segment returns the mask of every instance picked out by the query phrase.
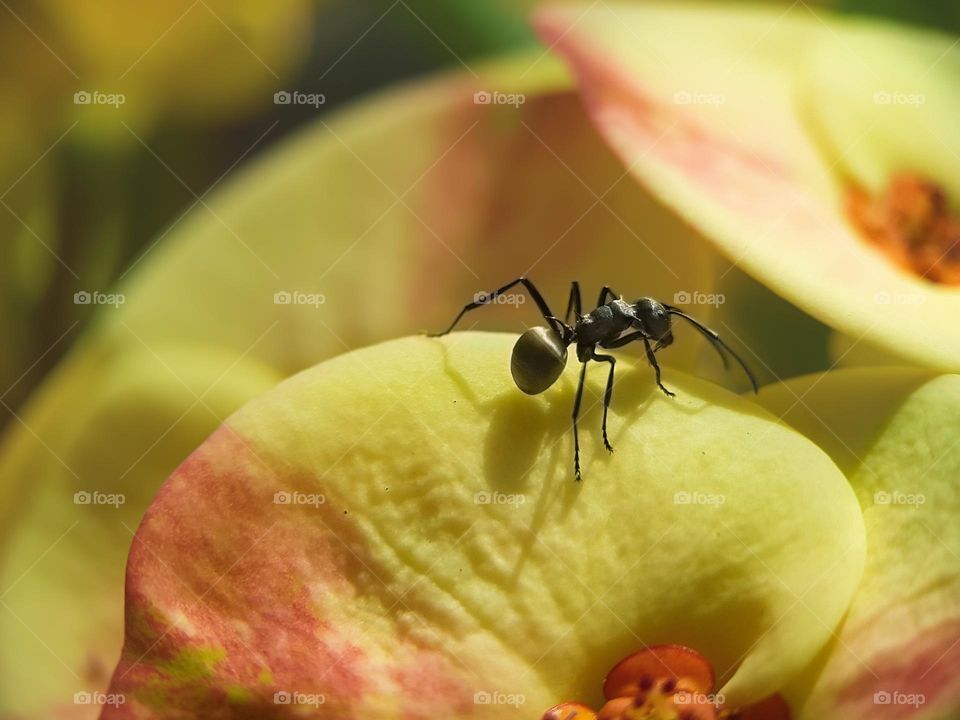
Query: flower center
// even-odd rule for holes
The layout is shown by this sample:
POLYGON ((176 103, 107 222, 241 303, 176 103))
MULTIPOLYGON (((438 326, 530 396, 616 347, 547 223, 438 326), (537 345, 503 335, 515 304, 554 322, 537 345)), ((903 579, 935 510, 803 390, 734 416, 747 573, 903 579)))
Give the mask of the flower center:
POLYGON ((901 172, 894 175, 883 193, 873 195, 858 185, 851 185, 846 194, 847 211, 852 221, 864 236, 896 264, 931 282, 960 286, 960 217, 950 212, 945 191, 940 185, 915 173, 901 172))
POLYGON ((598 720, 716 720, 727 715, 718 715, 718 707, 715 700, 701 691, 687 678, 654 680, 648 676, 632 696, 628 695, 609 700, 597 715, 598 720))
POLYGON ((606 702, 598 713, 579 703, 565 702, 549 710, 542 716, 542 720, 748 720, 790 720, 789 709, 780 696, 775 695, 742 710, 723 707, 723 697, 713 695, 714 673, 710 663, 696 651, 680 645, 661 645, 644 649, 621 660, 606 677, 603 687, 606 702))

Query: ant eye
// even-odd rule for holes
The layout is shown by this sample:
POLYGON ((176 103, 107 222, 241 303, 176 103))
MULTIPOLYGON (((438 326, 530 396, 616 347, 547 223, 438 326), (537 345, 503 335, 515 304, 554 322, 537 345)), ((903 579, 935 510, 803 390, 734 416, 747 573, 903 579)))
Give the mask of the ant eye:
POLYGON ((514 347, 511 362, 511 372, 516 385, 526 394, 534 395, 543 392, 555 383, 566 365, 567 355, 566 347, 555 331, 545 327, 534 327, 521 334, 514 347))

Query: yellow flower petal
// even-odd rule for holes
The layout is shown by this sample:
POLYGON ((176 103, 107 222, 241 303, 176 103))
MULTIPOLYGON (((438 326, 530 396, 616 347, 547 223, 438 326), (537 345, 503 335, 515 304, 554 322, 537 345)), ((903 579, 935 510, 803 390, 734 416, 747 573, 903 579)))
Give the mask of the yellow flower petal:
MULTIPOLYGON (((125 305, 102 308, 93 329, 12 424, 0 450, 0 521, 11 543, 0 569, 0 587, 7 588, 70 527, 69 501, 80 486, 71 469, 93 487, 116 487, 128 497, 121 516, 132 531, 162 480, 224 416, 277 379, 353 347, 448 322, 453 311, 478 293, 528 270, 560 313, 572 278, 583 282, 586 303, 592 303, 604 282, 625 293, 671 296, 677 283, 660 262, 668 263, 688 287, 706 287, 713 269, 696 236, 629 182, 616 183, 624 171, 591 127, 560 65, 538 53, 477 70, 479 79, 465 73, 437 78, 366 101, 295 137, 215 193, 145 253, 124 285, 125 305), (518 105, 475 102, 475 92, 524 96, 518 105), (132 384, 140 388, 125 398, 107 390, 132 384), (278 293, 300 293, 297 303, 274 302, 278 293), (194 393, 183 391, 177 377, 186 379, 194 393), (134 463, 148 449, 151 462, 134 463), (231 375, 257 376, 232 382, 231 375)), ((12 607, 28 621, 28 630, 12 614, 0 612, 0 636, 13 639, 0 648, 0 678, 12 678, 0 693, 0 713, 51 715, 50 704, 71 705, 75 691, 104 689, 106 678, 90 681, 87 670, 113 666, 122 640, 122 616, 95 613, 105 597, 120 598, 123 555, 131 534, 120 522, 107 526, 111 531, 84 537, 82 522, 19 582, 12 607), (54 599, 69 594, 76 613, 87 612, 87 622, 68 622, 51 634, 25 606, 31 587, 54 599), (51 560, 62 556, 75 569, 72 575, 51 560)), ((477 317, 478 326, 521 330, 538 319, 530 301, 491 309, 477 317)), ((665 361, 689 365, 705 345, 691 330, 664 355, 665 361)))
POLYGON ((819 449, 748 402, 706 382, 672 371, 667 379, 679 395, 671 400, 658 391, 646 366, 622 362, 609 425, 616 453, 608 456, 598 437, 604 372, 590 373, 582 424, 585 482, 574 483, 569 418, 578 369, 572 362, 558 385, 539 397, 526 397, 513 385, 508 368, 513 335, 457 333, 444 340, 410 337, 344 355, 297 375, 244 407, 185 462, 162 488, 137 535, 128 568, 127 641, 113 687, 132 703, 103 717, 161 717, 179 711, 241 718, 271 706, 276 692, 325 698, 321 713, 333 717, 531 717, 572 696, 599 706, 601 679, 615 661, 646 643, 678 642, 698 649, 711 661, 731 703, 761 698, 809 663, 842 617, 862 567, 863 531, 859 509, 842 474, 819 449), (197 675, 168 671, 172 659, 199 653, 211 659, 197 675), (246 688, 248 701, 228 711, 218 700, 232 683, 246 688), (484 697, 523 698, 523 702, 484 702, 484 697))
POLYGON ((846 619, 829 649, 793 688, 792 696, 804 708, 800 720, 881 720, 885 718, 949 718, 960 713, 960 532, 956 520, 960 507, 960 447, 957 442, 960 376, 936 376, 921 370, 886 368, 847 370, 795 379, 784 385, 763 388, 759 401, 823 447, 847 475, 862 507, 867 531, 867 560, 863 578, 846 619))
MULTIPOLYGON (((790 9, 647 5, 643 7, 603 5, 549 7, 537 16, 542 39, 572 65, 588 110, 600 131, 637 179, 717 245, 729 260, 800 309, 841 332, 926 367, 956 370, 960 364, 960 325, 952 321, 960 312, 960 290, 936 285, 895 267, 852 228, 843 209, 842 151, 851 151, 855 167, 871 181, 898 162, 906 169, 948 173, 931 179, 956 187, 956 165, 937 138, 950 137, 957 94, 956 52, 948 38, 903 27, 890 29, 873 22, 834 21, 828 13, 797 6, 790 9), (878 73, 896 83, 929 64, 930 77, 916 82, 932 94, 923 115, 929 134, 915 124, 896 130, 905 108, 886 116, 887 107, 875 105, 878 133, 875 140, 855 152, 851 144, 868 111, 863 87, 851 94, 843 79, 849 63, 843 53, 848 42, 863 50, 860 63, 884 53, 878 73), (937 55, 944 57, 944 72, 932 66, 937 55), (831 150, 823 140, 826 133, 837 146, 831 150), (810 116, 821 115, 819 131, 810 116), (894 33, 902 39, 895 43, 886 42, 894 33)), ((861 69, 852 70, 850 84, 862 78, 861 69)))
POLYGON ((143 346, 116 353, 91 351, 60 373, 31 412, 13 423, 18 430, 5 437, 0 488, 0 525, 4 530, 0 582, 4 591, 0 619, 0 714, 16 711, 16 717, 51 717, 56 708, 70 707, 80 717, 97 717, 99 705, 74 705, 74 693, 104 691, 118 651, 122 621, 122 574, 133 533, 157 487, 156 478, 170 472, 187 453, 245 399, 272 386, 280 378, 263 366, 207 347, 163 347, 168 365, 143 346))

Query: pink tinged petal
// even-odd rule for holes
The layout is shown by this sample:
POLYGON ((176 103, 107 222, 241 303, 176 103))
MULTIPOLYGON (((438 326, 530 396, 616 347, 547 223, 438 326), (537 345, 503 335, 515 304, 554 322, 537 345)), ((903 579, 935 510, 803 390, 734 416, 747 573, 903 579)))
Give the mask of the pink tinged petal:
POLYGON ((448 659, 436 653, 384 637, 380 647, 371 647, 369 638, 380 636, 375 627, 347 629, 342 621, 362 589, 376 593, 379 582, 367 568, 372 562, 348 515, 336 504, 321 503, 306 510, 276 504, 269 525, 237 521, 263 514, 263 503, 249 491, 279 480, 249 443, 229 426, 224 426, 182 465, 158 494, 156 507, 147 514, 131 552, 127 574, 128 635, 125 653, 114 675, 111 691, 131 698, 129 704, 105 711, 104 718, 151 717, 235 717, 234 713, 258 710, 270 717, 292 717, 303 708, 277 703, 276 693, 320 699, 325 713, 362 715, 362 699, 381 694, 407 718, 424 718, 462 703, 469 694, 448 659), (230 709, 229 688, 245 688, 242 710, 230 709), (194 655, 208 660, 180 673, 178 658, 194 655), (172 517, 159 509, 173 501, 183 510, 172 517), (308 519, 320 532, 305 533, 301 527, 308 519))
POLYGON ((803 709, 802 720, 935 719, 955 717, 960 711, 960 534, 956 521, 960 500, 956 479, 960 473, 960 447, 956 443, 960 402, 960 376, 936 376, 920 370, 866 368, 798 378, 784 385, 764 388, 759 402, 820 444, 845 472, 861 503, 867 531, 867 561, 864 575, 844 623, 827 650, 788 693, 803 709))
POLYGON ((0 547, 0 584, 4 589, 0 628, 0 716, 45 718, 62 708, 93 718, 99 711, 95 705, 75 705, 74 694, 105 691, 122 645, 123 611, 123 570, 133 533, 156 489, 147 478, 168 474, 191 449, 249 396, 266 390, 278 381, 278 376, 263 366, 208 347, 185 347, 169 343, 111 352, 95 348, 50 381, 40 400, 21 416, 30 429, 6 435, 0 465, 4 541, 0 547), (78 503, 76 493, 99 493, 103 502, 78 503), (169 365, 159 362, 153 348, 168 359, 169 365))
MULTIPOLYGON (((582 486, 572 482, 568 414, 578 367, 571 363, 548 397, 528 398, 512 384, 508 364, 512 335, 461 332, 444 340, 406 338, 345 355, 298 374, 244 407, 192 455, 161 489, 137 533, 127 572, 127 639, 111 688, 131 701, 106 711, 105 719, 289 717, 297 710, 273 701, 278 691, 325 697, 318 718, 522 718, 574 696, 599 706, 602 676, 623 652, 672 639, 701 649, 718 671, 729 699, 744 705, 778 688, 820 651, 848 604, 864 557, 860 511, 842 475, 819 449, 739 397, 677 372, 672 375, 678 398, 664 399, 646 374, 626 368, 611 415, 618 452, 608 456, 597 438, 598 406, 585 408, 582 438, 588 479, 582 486), (723 506, 691 505, 676 493, 686 486, 722 494, 723 506), (483 703, 483 693, 524 696, 523 703, 483 703), (323 501, 302 501, 303 495, 322 494, 323 501), (296 503, 277 493, 302 493, 296 503)), ((602 392, 602 377, 590 377, 590 392, 602 392)))
POLYGON ((806 87, 809 72, 800 59, 813 41, 843 42, 844 27, 803 10, 603 5, 590 8, 549 7, 537 14, 536 24, 544 41, 570 63, 595 125, 637 179, 711 240, 730 260, 802 310, 842 332, 922 365, 956 370, 960 353, 960 326, 929 321, 954 317, 960 309, 960 292, 939 287, 903 272, 862 238, 846 218, 835 153, 824 155, 823 142, 809 130, 803 102, 817 103, 816 88, 806 87), (882 301, 886 297, 922 297, 924 316, 919 318, 915 305, 882 301), (890 325, 899 328, 896 334, 884 332, 890 325))
MULTIPOLYGON (((959 619, 944 622, 919 632, 903 644, 870 656, 863 668, 838 690, 835 701, 836 712, 842 717, 898 720, 902 718, 929 717, 928 708, 953 708, 955 713, 960 700, 960 625, 959 619)), ((883 643, 884 638, 876 638, 877 629, 850 639, 856 643, 883 643)))
MULTIPOLYGON (((363 101, 304 131, 229 180, 152 247, 124 279, 125 306, 107 313, 21 414, 27 426, 11 425, 0 450, 0 521, 8 539, 0 554, 0 587, 7 589, 79 516, 71 496, 80 488, 108 487, 126 494, 127 503, 104 522, 80 522, 4 599, 27 625, 0 611, 0 713, 47 717, 51 705, 71 707, 74 691, 103 690, 122 643, 122 588, 124 563, 132 532, 160 482, 236 407, 285 376, 352 347, 438 325, 474 294, 529 270, 559 313, 573 278, 583 281, 586 301, 591 303, 604 282, 620 292, 669 296, 677 286, 661 260, 691 287, 709 283, 711 250, 629 181, 617 183, 624 169, 592 128, 561 66, 547 58, 534 66, 536 54, 477 69, 480 79, 465 73, 434 78, 363 101), (484 89, 525 95, 521 106, 474 104, 474 93, 484 89), (274 293, 295 290, 323 294, 325 304, 277 305, 274 293), (371 291, 357 293, 358 277, 371 291)), ((479 327, 517 330, 538 321, 531 301, 492 309, 477 318, 479 327)), ((670 362, 689 367, 703 344, 691 332, 689 341, 671 348, 670 362)))

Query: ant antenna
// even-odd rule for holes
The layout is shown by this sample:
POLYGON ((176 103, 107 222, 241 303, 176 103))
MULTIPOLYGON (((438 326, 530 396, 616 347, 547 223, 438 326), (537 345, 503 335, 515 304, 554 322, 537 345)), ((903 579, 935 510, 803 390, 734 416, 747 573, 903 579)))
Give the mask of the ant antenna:
POLYGON ((717 333, 711 330, 692 317, 672 306, 664 305, 669 314, 678 316, 684 319, 696 328, 711 344, 722 359, 724 367, 728 368, 729 364, 726 356, 723 351, 725 351, 737 361, 749 379, 756 395, 758 392, 758 384, 751 370, 741 357, 721 339, 717 333))

